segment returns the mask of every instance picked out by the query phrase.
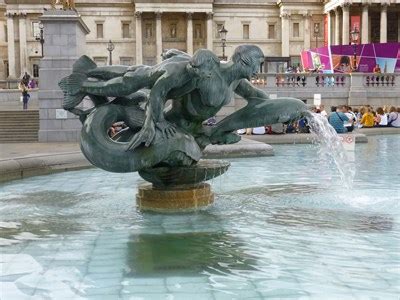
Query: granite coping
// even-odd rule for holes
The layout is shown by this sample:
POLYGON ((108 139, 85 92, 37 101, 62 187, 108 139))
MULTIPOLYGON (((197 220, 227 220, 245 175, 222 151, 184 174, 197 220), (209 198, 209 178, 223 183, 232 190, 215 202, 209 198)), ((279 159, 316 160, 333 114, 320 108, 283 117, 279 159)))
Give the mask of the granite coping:
MULTIPOLYGON (((268 144, 308 144, 312 143, 313 139, 315 138, 315 134, 303 133, 294 133, 292 134, 275 134, 253 135, 244 135, 245 138, 261 142, 268 144)), ((356 129, 353 133, 340 134, 338 135, 351 135, 355 137, 357 143, 368 143, 368 136, 380 135, 393 134, 400 134, 400 128, 388 127, 374 127, 372 128, 364 128, 356 129)))
MULTIPOLYGON (((275 134, 253 135, 246 135, 246 138, 256 141, 268 144, 311 144, 316 137, 316 135, 312 134, 302 133, 297 134, 275 134)), ((365 134, 357 133, 348 134, 354 136, 356 143, 367 143, 368 139, 365 134)))
MULTIPOLYGON (((93 167, 86 159, 79 149, 78 143, 24 143, 22 144, 0 144, 0 182, 2 182, 34 176, 87 168, 93 167)), ((213 158, 226 158, 270 156, 274 155, 273 148, 269 145, 244 138, 243 140, 236 144, 228 145, 212 145, 206 148, 204 152, 204 158, 212 159, 213 158)))

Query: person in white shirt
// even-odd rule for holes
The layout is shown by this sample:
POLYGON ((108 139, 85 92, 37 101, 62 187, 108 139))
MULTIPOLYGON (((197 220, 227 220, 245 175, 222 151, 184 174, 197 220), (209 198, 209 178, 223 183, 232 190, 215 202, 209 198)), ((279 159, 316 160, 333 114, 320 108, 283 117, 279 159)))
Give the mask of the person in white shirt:
POLYGON ((354 123, 356 120, 357 119, 355 114, 352 111, 351 107, 343 105, 343 106, 340 107, 340 109, 346 116, 349 120, 344 122, 344 126, 347 130, 347 132, 352 132, 354 128, 354 123))
POLYGON ((325 117, 326 117, 327 119, 328 115, 324 108, 324 105, 320 105, 319 110, 320 110, 320 114, 325 117))
POLYGON ((378 107, 376 111, 376 115, 375 120, 376 126, 383 127, 387 127, 388 123, 388 115, 384 113, 384 111, 382 107, 378 107))
POLYGON ((265 132, 265 128, 263 125, 262 127, 258 127, 254 128, 253 127, 252 134, 257 135, 261 135, 265 134, 266 130, 265 132))

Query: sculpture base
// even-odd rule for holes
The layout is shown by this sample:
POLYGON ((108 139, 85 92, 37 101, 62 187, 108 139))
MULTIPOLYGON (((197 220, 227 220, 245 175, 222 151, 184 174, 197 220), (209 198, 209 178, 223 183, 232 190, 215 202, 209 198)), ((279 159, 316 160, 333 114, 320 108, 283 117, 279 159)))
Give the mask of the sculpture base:
POLYGON ((191 186, 176 186, 163 189, 153 187, 153 184, 142 184, 138 189, 138 193, 136 197, 137 202, 137 206, 140 211, 149 211, 167 213, 190 211, 194 211, 198 209, 206 207, 214 202, 214 195, 209 184, 205 183, 191 186))

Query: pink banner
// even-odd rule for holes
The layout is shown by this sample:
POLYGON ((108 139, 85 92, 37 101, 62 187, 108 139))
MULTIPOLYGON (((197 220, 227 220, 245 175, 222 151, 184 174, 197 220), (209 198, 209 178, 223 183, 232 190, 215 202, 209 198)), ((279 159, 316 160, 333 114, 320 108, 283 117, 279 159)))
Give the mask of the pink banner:
POLYGON ((327 15, 324 15, 324 46, 328 46, 328 36, 329 32, 328 27, 328 19, 327 15))

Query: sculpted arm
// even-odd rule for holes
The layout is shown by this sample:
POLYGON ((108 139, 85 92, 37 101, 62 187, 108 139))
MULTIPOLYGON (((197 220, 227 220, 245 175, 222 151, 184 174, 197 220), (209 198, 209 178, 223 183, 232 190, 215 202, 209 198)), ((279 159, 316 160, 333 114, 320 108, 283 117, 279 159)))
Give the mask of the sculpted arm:
POLYGON ((269 99, 268 95, 263 91, 255 87, 246 79, 241 79, 235 90, 235 93, 239 95, 248 101, 252 98, 260 98, 269 99))
POLYGON ((186 82, 190 80, 189 76, 185 72, 186 66, 185 64, 169 66, 169 69, 160 77, 158 79, 151 89, 147 108, 146 109, 146 119, 141 131, 135 135, 129 144, 127 150, 131 150, 134 149, 144 142, 145 146, 149 146, 155 138, 155 128, 158 128, 167 139, 175 135, 176 131, 175 127, 165 120, 163 112, 168 93, 175 88, 179 89, 180 87, 184 86, 186 82))

